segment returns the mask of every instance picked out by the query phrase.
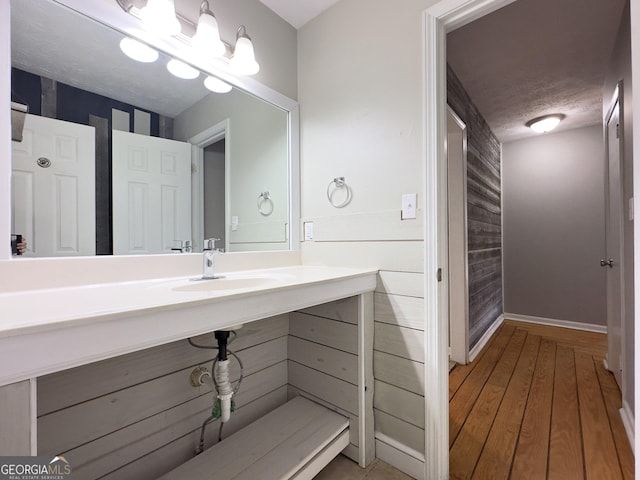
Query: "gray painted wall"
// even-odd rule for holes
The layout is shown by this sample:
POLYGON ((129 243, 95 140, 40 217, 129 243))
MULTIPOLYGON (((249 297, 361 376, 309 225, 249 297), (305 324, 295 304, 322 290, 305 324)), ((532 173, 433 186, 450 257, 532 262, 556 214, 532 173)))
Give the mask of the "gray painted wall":
POLYGON ((503 144, 502 150, 503 174, 504 295, 505 313, 516 314, 600 325, 606 325, 606 276, 598 261, 604 253, 604 179, 603 164, 604 146, 602 126, 590 127, 530 138, 503 144))
MULTIPOLYGON (((623 196, 626 210, 628 207, 628 199, 633 198, 633 142, 632 131, 633 127, 631 67, 631 36, 629 2, 628 1, 622 17, 617 39, 608 68, 603 91, 603 114, 607 114, 615 87, 621 79, 623 83, 622 94, 622 100, 623 168, 624 183, 623 196)), ((624 399, 633 411, 634 405, 634 257, 634 242, 633 221, 628 220, 628 209, 625 215, 624 231, 625 293, 625 305, 626 309, 624 323, 625 355, 625 365, 623 365, 623 374, 625 378, 626 387, 623 392, 624 399)))

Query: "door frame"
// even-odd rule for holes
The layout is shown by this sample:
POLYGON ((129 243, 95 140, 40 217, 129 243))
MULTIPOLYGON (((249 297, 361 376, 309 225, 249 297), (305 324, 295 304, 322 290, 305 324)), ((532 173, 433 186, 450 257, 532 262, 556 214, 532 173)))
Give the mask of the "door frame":
POLYGON ((446 267, 448 256, 447 222, 446 155, 445 147, 447 114, 446 95, 446 33, 475 20, 511 3, 516 0, 442 0, 423 13, 424 95, 423 190, 425 194, 424 223, 424 291, 425 327, 424 331, 425 353, 424 383, 429 395, 425 395, 425 454, 424 479, 447 479, 449 470, 449 450, 448 427, 449 422, 448 385, 448 278, 446 267))
POLYGON ((192 144, 192 243, 194 252, 202 251, 204 236, 204 149, 210 145, 224 139, 225 143, 225 242, 224 250, 229 252, 230 232, 229 220, 230 216, 230 162, 231 156, 230 147, 231 123, 229 117, 186 140, 192 144))

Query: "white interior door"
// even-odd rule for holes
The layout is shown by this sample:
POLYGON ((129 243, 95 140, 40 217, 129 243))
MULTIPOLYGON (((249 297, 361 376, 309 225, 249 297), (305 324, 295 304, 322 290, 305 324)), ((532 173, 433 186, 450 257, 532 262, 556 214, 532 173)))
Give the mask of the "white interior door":
POLYGON ((468 330, 468 270, 466 206, 466 130, 463 122, 450 110, 448 116, 447 140, 448 182, 448 211, 449 267, 449 335, 450 359, 459 364, 467 364, 469 351, 468 330))
POLYGON ((608 342, 607 364, 609 369, 614 375, 621 389, 622 368, 624 364, 622 360, 622 318, 624 313, 623 282, 623 250, 622 246, 623 234, 622 230, 623 226, 622 176, 620 152, 621 131, 619 113, 619 104, 617 100, 607 121, 606 127, 608 160, 607 165, 607 182, 606 186, 607 196, 606 223, 606 257, 601 260, 601 265, 607 269, 607 320, 608 342))
POLYGON ((191 186, 191 145, 187 143, 114 130, 112 134, 113 156, 113 234, 114 254, 123 254, 170 253, 179 241, 191 240, 191 215, 190 208, 191 186))
POLYGON ((27 255, 43 257, 56 256, 95 255, 95 131, 93 127, 28 114, 26 117, 22 142, 12 142, 12 232, 24 235, 27 240, 27 255))

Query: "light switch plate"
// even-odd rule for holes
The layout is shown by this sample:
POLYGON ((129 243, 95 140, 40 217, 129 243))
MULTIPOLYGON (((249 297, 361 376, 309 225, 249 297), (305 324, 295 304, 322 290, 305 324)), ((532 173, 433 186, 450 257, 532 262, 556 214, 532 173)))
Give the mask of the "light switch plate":
POLYGON ((411 194, 402 194, 402 209, 401 218, 402 220, 411 219, 416 219, 417 213, 417 196, 416 192, 411 194))
POLYGON ((304 222, 304 237, 305 241, 313 241, 313 222, 304 222))
POLYGON ((237 231, 238 227, 238 216, 232 216, 231 221, 231 230, 233 231, 237 231))

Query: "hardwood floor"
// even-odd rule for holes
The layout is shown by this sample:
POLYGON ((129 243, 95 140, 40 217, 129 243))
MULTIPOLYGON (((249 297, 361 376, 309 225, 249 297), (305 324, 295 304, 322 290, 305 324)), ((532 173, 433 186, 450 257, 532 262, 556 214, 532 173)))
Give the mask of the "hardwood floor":
POLYGON ((612 374, 604 369, 602 361, 606 352, 606 335, 506 320, 472 364, 454 367, 449 376, 450 424, 450 479, 466 479, 491 480, 585 479, 630 480, 634 478, 634 458, 618 410, 621 405, 621 396, 612 374))

